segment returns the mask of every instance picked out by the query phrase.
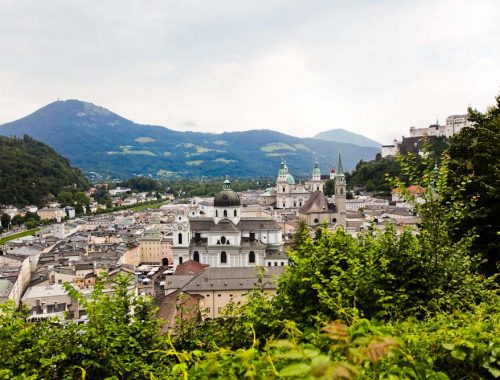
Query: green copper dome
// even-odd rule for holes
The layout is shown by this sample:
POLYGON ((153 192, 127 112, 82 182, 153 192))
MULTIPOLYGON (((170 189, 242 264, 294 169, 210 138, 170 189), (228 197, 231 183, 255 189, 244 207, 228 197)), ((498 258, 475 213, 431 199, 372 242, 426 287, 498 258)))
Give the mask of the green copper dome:
POLYGON ((314 178, 315 176, 320 177, 321 175, 321 174, 318 161, 316 161, 314 166, 313 173, 312 172, 314 178))
POLYGON ((294 177, 290 174, 287 174, 286 179, 287 183, 290 185, 294 185, 295 183, 294 177))

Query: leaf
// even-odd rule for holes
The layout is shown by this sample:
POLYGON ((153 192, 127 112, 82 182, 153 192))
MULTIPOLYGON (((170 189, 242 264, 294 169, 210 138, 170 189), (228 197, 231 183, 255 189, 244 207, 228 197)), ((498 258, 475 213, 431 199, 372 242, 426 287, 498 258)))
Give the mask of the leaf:
POLYGON ((455 349, 451 352, 451 356, 456 359, 459 360, 463 361, 466 359, 467 353, 460 349, 455 349))
POLYGON ((308 374, 310 370, 310 366, 308 364, 304 363, 295 363, 283 368, 279 373, 279 376, 286 377, 303 377, 308 374))

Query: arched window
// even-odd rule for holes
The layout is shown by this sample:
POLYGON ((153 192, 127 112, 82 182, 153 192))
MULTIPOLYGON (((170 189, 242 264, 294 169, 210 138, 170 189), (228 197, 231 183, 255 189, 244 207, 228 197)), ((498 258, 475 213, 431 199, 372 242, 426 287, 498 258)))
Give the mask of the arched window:
POLYGON ((179 257, 179 264, 182 264, 183 262, 183 258, 181 257, 179 257))
POLYGON ((182 233, 178 233, 178 243, 181 244, 183 243, 183 238, 182 233))
POLYGON ((168 258, 163 258, 162 261, 162 266, 166 266, 164 267, 168 266, 168 258))
POLYGON ((234 217, 238 216, 237 215, 237 211, 235 208, 234 213, 234 217))
POLYGON ((252 251, 250 251, 249 256, 249 263, 255 263, 255 253, 252 251))
POLYGON ((227 215, 227 210, 224 210, 224 217, 227 217, 228 213, 227 215))
POLYGON ((220 262, 223 263, 227 263, 227 255, 225 251, 222 251, 220 257, 220 262))
POLYGON ((194 251, 193 256, 193 260, 197 262, 201 261, 200 260, 199 252, 198 251, 194 251))
POLYGON ((222 244, 226 244, 226 240, 225 236, 222 236, 220 239, 220 243, 222 244))
POLYGON ((218 217, 218 210, 216 210, 216 217, 218 217))

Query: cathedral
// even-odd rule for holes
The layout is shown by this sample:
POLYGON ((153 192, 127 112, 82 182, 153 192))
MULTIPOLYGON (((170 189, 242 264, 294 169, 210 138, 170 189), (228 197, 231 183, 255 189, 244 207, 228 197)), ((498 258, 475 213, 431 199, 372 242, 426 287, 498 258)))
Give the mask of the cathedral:
POLYGON ((339 162, 337 170, 332 168, 329 178, 335 181, 335 194, 333 198, 334 202, 330 202, 323 192, 324 182, 321 177, 319 163, 316 161, 313 168, 311 178, 303 183, 296 183, 294 178, 289 172, 285 161, 282 160, 276 181, 276 188, 268 188, 260 197, 259 202, 261 206, 266 206, 294 211, 310 226, 326 223, 331 226, 346 226, 346 183, 341 158, 339 154, 339 162))
POLYGON ((178 265, 188 260, 193 260, 214 267, 283 266, 288 265, 288 258, 283 251, 282 229, 272 217, 241 217, 241 205, 239 197, 230 187, 230 182, 227 178, 224 183, 222 191, 216 194, 214 201, 214 217, 177 215, 173 227, 173 248, 174 266, 178 265))

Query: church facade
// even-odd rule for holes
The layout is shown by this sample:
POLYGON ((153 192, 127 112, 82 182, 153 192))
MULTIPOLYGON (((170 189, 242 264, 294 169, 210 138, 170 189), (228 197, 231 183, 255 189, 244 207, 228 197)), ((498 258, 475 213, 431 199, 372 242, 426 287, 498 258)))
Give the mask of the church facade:
POLYGON ((188 260, 193 260, 214 267, 286 266, 289 260, 283 250, 282 230, 273 218, 261 217, 242 217, 240 200, 237 194, 230 189, 230 181, 225 179, 223 190, 216 195, 214 201, 214 217, 177 215, 173 225, 173 248, 174 266, 178 265, 188 260))
POLYGON ((276 187, 267 189, 259 198, 259 202, 261 206, 271 206, 280 209, 286 209, 297 210, 302 207, 310 196, 315 191, 323 191, 324 182, 321 178, 321 174, 318 161, 316 161, 313 169, 311 178, 303 183, 296 183, 294 178, 289 172, 286 162, 282 160, 276 181, 276 187))
POLYGON ((331 226, 339 226, 346 227, 346 183, 340 154, 338 169, 332 168, 330 172, 329 179, 335 181, 335 194, 331 203, 323 193, 324 183, 321 177, 321 173, 319 163, 315 162, 310 179, 302 183, 296 183, 294 178, 289 172, 286 162, 282 160, 276 181, 276 187, 267 189, 260 197, 259 202, 261 206, 269 206, 278 209, 283 209, 295 211, 301 219, 305 220, 309 226, 315 226, 319 224, 326 223, 331 226))

